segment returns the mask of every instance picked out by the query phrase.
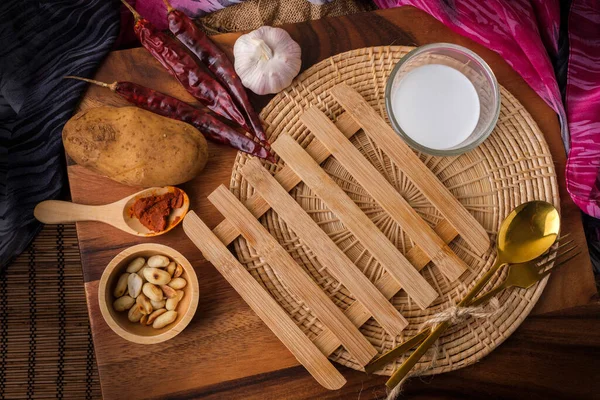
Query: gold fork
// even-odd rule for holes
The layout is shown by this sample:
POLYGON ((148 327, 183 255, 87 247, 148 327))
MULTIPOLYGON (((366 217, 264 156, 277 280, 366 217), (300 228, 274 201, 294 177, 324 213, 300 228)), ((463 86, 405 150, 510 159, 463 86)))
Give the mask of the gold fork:
MULTIPOLYGON (((539 263, 539 259, 529 262, 510 265, 507 276, 503 282, 485 294, 473 300, 468 306, 472 307, 481 305, 492 298, 504 289, 515 287, 526 289, 540 281, 553 271, 564 265, 579 254, 580 252, 571 255, 565 259, 564 256, 578 249, 576 244, 559 253, 560 250, 571 245, 574 241, 570 240, 551 251, 551 253, 541 257, 541 259, 547 258, 545 262, 539 263), (547 268, 550 263, 556 262, 551 268, 547 268)), ((380 369, 400 356, 418 345, 430 334, 431 328, 426 328, 417 334, 381 356, 364 367, 366 373, 372 373, 380 369)), ((568 234, 562 236, 560 240, 563 240, 570 235, 568 234)))
POLYGON ((524 289, 528 289, 543 279, 552 272, 556 270, 581 253, 580 251, 576 252, 565 259, 564 256, 576 250, 577 246, 576 244, 558 254, 560 249, 572 244, 573 239, 557 247, 555 253, 555 257, 548 257, 548 259, 540 264, 533 262, 509 265, 508 275, 503 282, 493 289, 473 300, 470 306, 479 306, 492 298, 505 289, 515 287, 524 289), (557 262, 550 268, 546 268, 550 263, 557 262), (559 261, 557 261, 559 258, 563 258, 559 261))

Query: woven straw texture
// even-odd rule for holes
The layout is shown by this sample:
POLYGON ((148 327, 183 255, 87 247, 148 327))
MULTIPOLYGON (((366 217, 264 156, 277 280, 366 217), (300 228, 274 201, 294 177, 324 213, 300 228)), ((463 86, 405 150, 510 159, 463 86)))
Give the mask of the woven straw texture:
MULTIPOLYGON (((559 206, 558 186, 550 152, 538 127, 522 105, 502 87, 502 107, 498 123, 492 135, 475 150, 457 157, 436 157, 419 154, 422 160, 488 231, 494 244, 499 224, 515 206, 530 200, 544 200, 559 206)), ((301 74, 290 88, 276 96, 261 114, 272 142, 282 133, 291 135, 305 147, 313 139, 312 135, 298 120, 299 114, 310 105, 316 105, 334 120, 343 112, 327 91, 342 81, 357 90, 381 115, 385 117, 384 94, 386 79, 395 64, 412 48, 400 46, 367 48, 340 54, 323 61, 301 74)), ((504 311, 487 320, 470 319, 449 329, 441 339, 437 358, 433 365, 430 354, 423 358, 417 369, 428 369, 428 374, 445 372, 471 364, 488 354, 514 331, 532 309, 543 290, 546 280, 531 289, 504 291, 499 298, 504 311)), ((399 337, 391 337, 371 318, 360 330, 382 354, 415 333, 430 316, 454 305, 495 261, 493 246, 482 258, 474 255, 459 237, 450 246, 471 267, 459 280, 451 283, 433 266, 427 265, 421 273, 441 295, 427 310, 422 310, 411 301, 404 292, 399 292, 391 301, 411 323, 399 337)), ((289 292, 286 285, 247 243, 242 237, 234 243, 238 258, 309 336, 314 339, 323 329, 321 323, 299 299, 289 292)), ((323 203, 307 186, 301 183, 290 193, 372 281, 377 280, 383 272, 381 267, 323 203)), ((261 222, 343 310, 354 301, 352 294, 329 274, 272 209, 261 218, 261 222)), ((404 254, 414 245, 398 226, 332 156, 321 165, 330 175, 404 254)), ((441 216, 392 162, 360 130, 352 139, 353 143, 397 189, 432 227, 441 220, 441 216)), ((243 178, 239 170, 249 158, 240 152, 233 169, 230 189, 243 201, 253 193, 251 186, 243 178)), ((347 351, 341 348, 331 355, 331 359, 354 369, 361 368, 347 351)), ((378 373, 389 375, 401 363, 400 359, 378 373)), ((505 277, 505 271, 491 281, 495 284, 505 277)), ((269 167, 273 173, 282 166, 281 160, 277 165, 269 167)))
POLYGON ((85 298, 81 262, 75 225, 46 225, 37 237, 21 255, 0 274, 0 399, 101 399, 101 392, 85 298))

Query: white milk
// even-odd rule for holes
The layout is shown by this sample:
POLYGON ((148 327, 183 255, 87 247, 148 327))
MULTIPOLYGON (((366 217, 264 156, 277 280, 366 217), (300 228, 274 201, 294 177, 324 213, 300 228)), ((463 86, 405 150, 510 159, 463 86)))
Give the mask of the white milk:
POLYGON ((470 136, 477 124, 480 112, 480 106, 478 96, 474 87, 470 80, 460 72, 448 66, 437 64, 431 64, 415 68, 403 77, 392 95, 392 106, 395 117, 402 130, 413 140, 428 148, 441 150, 451 148, 461 143, 470 136))

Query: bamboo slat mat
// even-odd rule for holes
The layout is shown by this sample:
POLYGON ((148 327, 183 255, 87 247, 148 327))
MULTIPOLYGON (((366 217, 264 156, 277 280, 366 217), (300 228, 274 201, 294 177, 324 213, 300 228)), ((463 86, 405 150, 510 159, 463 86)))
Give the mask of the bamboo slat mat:
MULTIPOLYGON (((501 222, 515 206, 530 200, 544 200, 560 207, 557 181, 551 154, 540 130, 528 112, 510 92, 501 87, 502 104, 499 120, 491 136, 473 151, 454 157, 438 157, 418 154, 421 159, 483 226, 494 242, 501 222)), ((313 104, 334 120, 344 111, 328 91, 337 84, 346 83, 358 92, 386 119, 384 93, 387 77, 398 61, 413 48, 404 46, 385 46, 359 49, 339 54, 324 60, 308 69, 295 79, 292 85, 274 97, 261 113, 271 143, 281 134, 290 135, 305 148, 314 137, 299 120, 301 113, 313 104)), ((489 353, 514 332, 535 305, 546 284, 544 280, 531 289, 504 291, 499 297, 503 311, 487 319, 470 319, 449 329, 441 338, 435 361, 430 353, 417 365, 417 369, 433 374, 454 370, 474 363, 489 353)), ((392 298, 392 304, 409 320, 409 326, 397 337, 389 336, 376 321, 371 319, 361 326, 361 331, 382 354, 419 331, 423 323, 433 315, 454 305, 490 267, 495 258, 493 246, 482 258, 473 253, 460 237, 449 246, 469 265, 469 270, 458 281, 450 282, 435 266, 427 265, 421 273, 440 295, 428 309, 422 311, 402 290, 392 298)), ((377 261, 328 208, 303 182, 290 193, 358 267, 374 282, 382 278, 384 271, 377 261)), ((234 244, 239 259, 299 325, 311 339, 318 340, 324 327, 310 309, 288 290, 285 283, 241 236, 234 244)), ((271 209, 260 219, 267 229, 332 299, 342 309, 347 309, 355 300, 351 293, 324 268, 310 251, 271 209)), ((360 131, 350 140, 377 169, 406 199, 413 208, 434 228, 443 217, 382 150, 364 132, 360 131)), ((405 255, 414 246, 413 242, 334 157, 329 157, 321 166, 405 255)), ((248 157, 238 152, 230 184, 231 190, 243 201, 253 194, 253 188, 240 172, 248 157)), ((362 369, 345 348, 340 347, 329 358, 351 368, 362 369)), ((388 376, 403 362, 402 357, 378 372, 388 376)), ((498 284, 506 275, 506 269, 491 280, 488 287, 498 284)), ((284 166, 281 161, 276 165, 266 165, 274 172, 284 166)))
POLYGON ((47 225, 28 248, 0 275, 0 399, 101 399, 100 386, 87 310, 83 283, 82 270, 75 225, 47 225))

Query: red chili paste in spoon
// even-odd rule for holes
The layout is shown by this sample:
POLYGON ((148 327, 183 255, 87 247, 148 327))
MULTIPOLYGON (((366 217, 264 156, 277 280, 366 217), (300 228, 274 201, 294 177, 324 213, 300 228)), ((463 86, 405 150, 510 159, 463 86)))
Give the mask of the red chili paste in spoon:
POLYGON ((160 195, 141 198, 135 201, 132 208, 132 215, 139 219, 142 225, 152 231, 157 232, 164 231, 167 227, 168 218, 173 209, 179 208, 183 206, 184 199, 183 192, 175 187, 174 191, 160 195))

